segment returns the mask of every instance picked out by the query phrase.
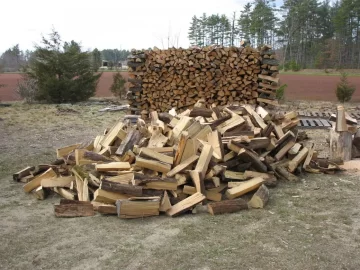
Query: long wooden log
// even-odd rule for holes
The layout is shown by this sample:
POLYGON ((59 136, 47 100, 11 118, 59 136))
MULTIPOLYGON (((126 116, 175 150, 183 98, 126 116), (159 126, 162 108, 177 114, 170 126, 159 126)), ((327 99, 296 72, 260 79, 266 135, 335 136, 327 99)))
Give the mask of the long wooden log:
POLYGON ((212 215, 216 215, 220 214, 237 212, 239 211, 248 209, 248 205, 246 201, 244 199, 238 198, 239 199, 221 201, 221 202, 210 203, 207 205, 208 209, 208 212, 212 215))

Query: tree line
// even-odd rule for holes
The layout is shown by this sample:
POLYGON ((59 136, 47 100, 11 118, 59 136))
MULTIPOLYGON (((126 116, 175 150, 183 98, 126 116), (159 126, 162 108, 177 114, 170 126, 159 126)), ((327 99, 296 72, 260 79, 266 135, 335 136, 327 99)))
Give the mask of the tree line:
POLYGON ((246 4, 239 14, 235 12, 230 16, 215 14, 209 15, 205 13, 200 16, 193 16, 189 28, 188 37, 191 45, 202 46, 214 44, 226 46, 239 46, 240 40, 248 40, 252 46, 257 47, 266 44, 272 45, 277 51, 278 56, 285 67, 294 69, 303 68, 360 68, 360 0, 339 0, 333 3, 329 0, 284 0, 283 6, 277 7, 274 0, 255 0, 246 4))
MULTIPOLYGON (((0 71, 7 72, 16 72, 20 71, 27 66, 30 65, 31 61, 34 61, 34 50, 21 50, 18 43, 16 45, 8 49, 0 55, 0 71)), ((109 49, 99 50, 96 48, 90 53, 89 51, 89 56, 94 70, 98 70, 102 65, 102 60, 105 60, 109 62, 109 66, 110 68, 114 67, 117 63, 122 62, 127 60, 127 56, 131 53, 129 50, 109 49)))

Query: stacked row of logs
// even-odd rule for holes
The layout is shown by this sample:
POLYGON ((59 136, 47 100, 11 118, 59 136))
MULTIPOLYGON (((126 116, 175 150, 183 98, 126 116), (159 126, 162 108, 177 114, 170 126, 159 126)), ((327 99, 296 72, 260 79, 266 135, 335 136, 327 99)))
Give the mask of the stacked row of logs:
POLYGON ((132 50, 132 54, 128 58, 128 64, 130 71, 127 98, 131 108, 141 112, 145 115, 154 110, 161 112, 175 108, 182 111, 193 106, 198 99, 205 99, 207 104, 221 105, 236 104, 253 104, 264 102, 274 104, 273 95, 266 95, 259 99, 259 95, 268 89, 274 90, 278 84, 277 72, 273 72, 277 69, 275 61, 273 52, 266 46, 261 52, 250 47, 229 47, 211 46, 200 48, 196 47, 188 49, 174 49, 160 50, 156 48, 148 51, 142 51, 132 50))
POLYGON ((279 62, 275 57, 275 51, 270 49, 272 48, 266 45, 261 48, 260 52, 261 58, 261 74, 259 74, 259 78, 258 82, 259 86, 258 88, 259 96, 257 100, 260 104, 262 103, 274 105, 278 105, 277 100, 276 92, 280 86, 279 84, 279 80, 278 76, 279 72, 278 70, 279 62))
POLYGON ((86 216, 94 215, 94 209, 103 214, 114 214, 122 218, 137 218, 158 215, 163 212, 170 216, 175 216, 188 211, 196 211, 207 203, 208 212, 212 214, 229 213, 251 208, 263 208, 269 199, 269 187, 275 187, 279 179, 294 181, 299 180, 295 174, 302 170, 313 172, 333 172, 339 169, 336 165, 318 158, 313 145, 307 146, 301 141, 302 137, 296 127, 299 121, 295 112, 271 115, 261 106, 255 108, 249 105, 227 107, 222 109, 218 107, 206 108, 203 100, 196 103, 192 110, 186 110, 179 114, 173 111, 169 113, 158 113, 152 110, 148 124, 139 117, 134 125, 128 120, 119 120, 114 126, 95 138, 90 144, 76 144, 57 149, 57 160, 50 164, 28 167, 14 174, 14 180, 23 182, 25 192, 34 194, 38 199, 44 199, 50 192, 57 192, 62 198, 59 205, 55 205, 55 215, 61 217, 86 216))

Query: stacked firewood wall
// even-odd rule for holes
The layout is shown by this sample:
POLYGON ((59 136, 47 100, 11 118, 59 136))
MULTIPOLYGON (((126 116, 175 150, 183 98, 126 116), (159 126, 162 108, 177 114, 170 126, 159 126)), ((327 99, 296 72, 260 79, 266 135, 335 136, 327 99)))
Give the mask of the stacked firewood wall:
POLYGON ((278 68, 279 62, 276 58, 274 49, 272 51, 270 46, 263 46, 260 51, 261 59, 261 73, 258 77, 259 89, 258 87, 259 96, 257 100, 260 103, 264 103, 268 104, 277 105, 276 95, 276 91, 279 87, 279 80, 278 75, 279 73, 278 68))
POLYGON ((266 103, 275 104, 274 95, 268 93, 264 96, 264 91, 276 89, 278 84, 277 71, 277 60, 273 59, 274 55, 268 46, 259 51, 250 47, 227 47, 211 46, 200 48, 196 47, 188 49, 176 48, 164 50, 155 49, 146 51, 133 50, 128 59, 128 64, 130 71, 127 97, 131 108, 135 111, 142 112, 144 115, 154 110, 162 112, 175 108, 180 111, 193 107, 198 99, 204 99, 208 105, 249 104, 266 103))

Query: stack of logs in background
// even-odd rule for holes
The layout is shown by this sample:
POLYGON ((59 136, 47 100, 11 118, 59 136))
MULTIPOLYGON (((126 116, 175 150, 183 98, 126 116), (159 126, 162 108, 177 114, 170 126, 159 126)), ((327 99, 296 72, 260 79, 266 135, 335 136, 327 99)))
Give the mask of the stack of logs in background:
POLYGON ((212 46, 200 48, 196 47, 188 49, 174 49, 160 50, 156 48, 146 51, 132 50, 132 54, 128 58, 128 65, 130 69, 127 98, 131 108, 135 111, 140 112, 145 115, 154 110, 160 112, 168 111, 172 108, 182 111, 192 107, 198 99, 204 99, 208 105, 229 105, 266 103, 276 105, 276 90, 279 86, 278 69, 278 62, 275 58, 275 52, 267 45, 258 50, 250 47, 227 47, 212 46))

